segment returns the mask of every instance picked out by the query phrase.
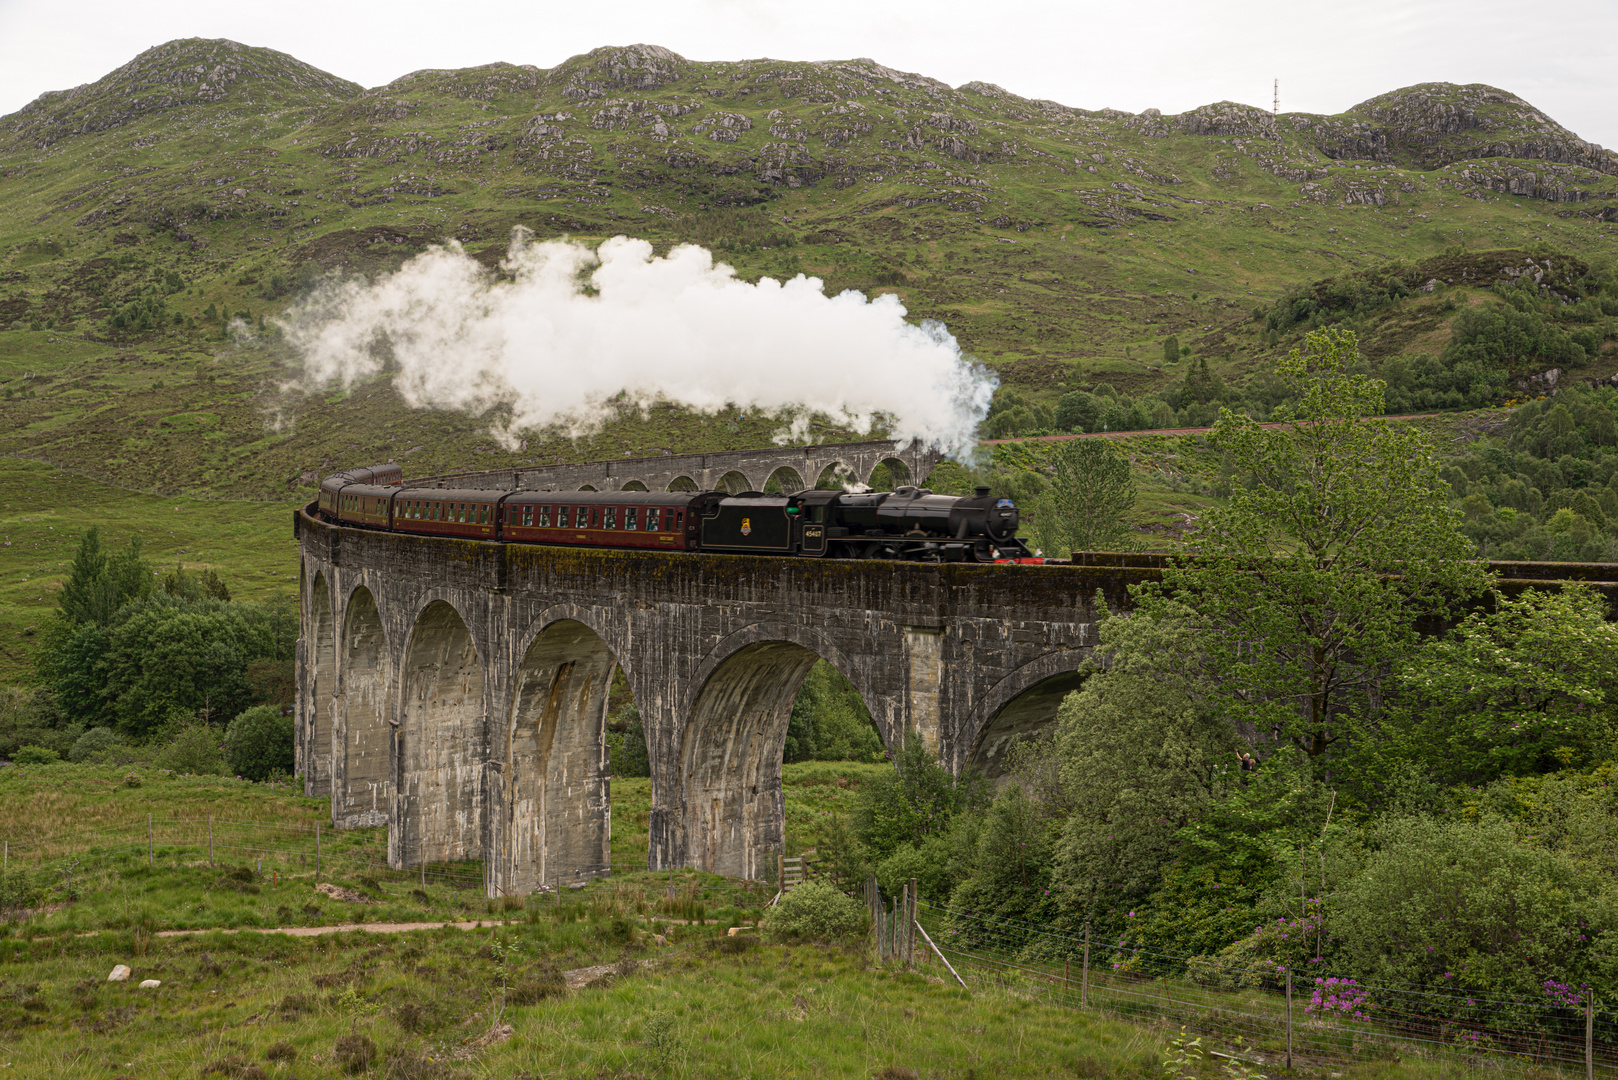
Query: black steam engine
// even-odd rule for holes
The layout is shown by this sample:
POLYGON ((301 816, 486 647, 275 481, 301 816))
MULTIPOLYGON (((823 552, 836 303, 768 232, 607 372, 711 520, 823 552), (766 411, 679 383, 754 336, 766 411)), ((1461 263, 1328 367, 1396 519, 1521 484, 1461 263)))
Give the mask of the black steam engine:
POLYGON ((971 498, 942 495, 908 485, 889 492, 850 492, 813 489, 791 494, 700 492, 541 492, 404 486, 398 466, 387 465, 336 473, 322 482, 317 511, 327 519, 361 527, 504 542, 821 557, 960 562, 1039 562, 1016 536, 1020 515, 1010 499, 996 498, 981 486, 971 498))

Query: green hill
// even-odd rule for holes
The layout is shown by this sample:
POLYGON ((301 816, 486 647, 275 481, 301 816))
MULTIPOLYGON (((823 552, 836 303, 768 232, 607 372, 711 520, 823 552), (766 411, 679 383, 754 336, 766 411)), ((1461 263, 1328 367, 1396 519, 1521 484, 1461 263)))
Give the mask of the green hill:
MULTIPOLYGON (((1410 294, 1352 308, 1383 361, 1439 355, 1462 308, 1495 301, 1481 288, 1529 258, 1594 274, 1618 229, 1618 156, 1583 141, 1517 97, 1486 85, 1425 84, 1378 96, 1340 115, 1271 114, 1227 101, 1174 116, 1083 110, 972 82, 958 88, 866 61, 695 63, 654 45, 599 49, 548 70, 502 63, 458 71, 422 70, 370 91, 270 50, 192 38, 153 48, 94 84, 47 94, 0 122, 0 321, 0 453, 43 460, 131 488, 209 496, 285 498, 330 466, 395 456, 414 474, 470 465, 760 444, 774 428, 768 420, 719 421, 668 410, 624 418, 581 445, 537 432, 524 449, 502 450, 477 417, 408 411, 382 381, 314 399, 284 389, 288 358, 276 344, 225 341, 224 318, 275 314, 321 271, 386 272, 429 244, 454 238, 492 267, 517 227, 592 241, 620 233, 710 246, 748 278, 811 273, 831 288, 899 292, 913 318, 939 318, 1036 413, 1074 387, 1106 386, 1136 398, 1184 384, 1187 371, 1163 349, 1170 335, 1227 387, 1245 387, 1301 323, 1271 317, 1324 280, 1401 277, 1410 294), (1460 278, 1442 311, 1456 258, 1491 263, 1493 278, 1460 278)), ((1528 352, 1511 358, 1512 379, 1562 363, 1528 352)), ((1601 337, 1584 362, 1597 365, 1613 343, 1601 337)))

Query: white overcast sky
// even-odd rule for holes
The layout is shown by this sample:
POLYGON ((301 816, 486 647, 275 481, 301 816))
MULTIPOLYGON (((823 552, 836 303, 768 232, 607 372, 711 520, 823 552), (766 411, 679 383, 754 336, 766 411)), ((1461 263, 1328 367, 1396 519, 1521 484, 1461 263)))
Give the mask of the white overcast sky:
POLYGON ((863 56, 949 82, 989 81, 1020 94, 1087 108, 1181 110, 1224 99, 1269 107, 1273 78, 1280 78, 1282 111, 1337 112, 1387 90, 1423 81, 1483 82, 1517 93, 1587 140, 1618 148, 1618 0, 1564 0, 1550 7, 1513 0, 1362 0, 1354 4, 1244 0, 1155 0, 1151 4, 1089 0, 823 0, 792 4, 754 0, 516 0, 351 2, 346 0, 88 0, 0 0, 0 116, 16 110, 42 92, 93 81, 152 45, 180 37, 222 37, 282 51, 355 82, 374 87, 418 68, 468 66, 500 60, 547 67, 597 46, 641 42, 663 45, 691 59, 843 59, 863 56))

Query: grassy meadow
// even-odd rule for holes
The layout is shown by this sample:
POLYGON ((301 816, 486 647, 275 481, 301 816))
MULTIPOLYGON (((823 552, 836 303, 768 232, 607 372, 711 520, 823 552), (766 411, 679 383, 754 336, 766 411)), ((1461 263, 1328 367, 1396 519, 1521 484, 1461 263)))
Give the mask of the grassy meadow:
MULTIPOLYGON (((277 785, 164 775, 152 769, 54 765, 0 771, 0 835, 14 838, 12 872, 38 854, 72 870, 72 897, 0 922, 0 1069, 19 1077, 459 1078, 870 1077, 898 1080, 1065 1076, 1143 1080, 1158 1074, 1172 1030, 1054 1006, 975 976, 965 992, 930 960, 910 972, 880 965, 865 941, 781 946, 727 928, 755 922, 769 890, 694 872, 643 872, 647 780, 614 782, 613 877, 563 895, 490 902, 477 887, 476 867, 437 868, 424 891, 416 877, 362 866, 384 840, 381 829, 324 835, 325 879, 363 895, 359 902, 316 893, 307 834, 326 807, 277 785), (220 856, 210 868, 201 831, 160 830, 149 861, 144 844, 144 814, 216 822, 220 856), (252 933, 253 928, 440 921, 475 925, 395 932, 344 931, 313 936, 252 933), (261 870, 227 822, 280 838, 261 870), (564 972, 612 964, 600 982, 569 991, 564 972), (129 981, 106 981, 115 963, 132 968, 129 981)), ((789 850, 811 843, 829 814, 847 813, 869 766, 817 762, 785 766, 789 850)), ((1454 1066, 1388 1060, 1351 1067, 1300 1062, 1299 1073, 1343 1078, 1445 1077, 1454 1066)), ((1220 1077, 1216 1058, 1185 1077, 1220 1077)))

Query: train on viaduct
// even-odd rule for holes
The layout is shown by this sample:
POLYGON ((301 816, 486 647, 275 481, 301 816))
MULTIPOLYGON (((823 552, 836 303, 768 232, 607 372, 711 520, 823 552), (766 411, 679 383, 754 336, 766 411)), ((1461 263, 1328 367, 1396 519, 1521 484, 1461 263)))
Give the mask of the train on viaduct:
MULTIPOLYGON (((390 866, 480 859, 491 897, 573 885, 610 872, 610 782, 605 723, 614 671, 622 670, 643 719, 651 770, 647 869, 690 867, 738 877, 765 877, 785 838, 781 766, 788 721, 802 680, 818 658, 833 664, 861 694, 887 746, 917 736, 948 767, 1002 774, 1008 746, 1052 722, 1061 699, 1079 684, 1100 617, 1127 604, 1129 585, 1158 576, 1159 556, 1091 553, 1056 565, 900 562, 511 544, 338 525, 310 507, 297 510, 302 628, 297 653, 297 767, 309 796, 329 798, 336 827, 387 826, 390 866)), ((832 477, 926 477, 935 459, 884 442, 465 474, 411 484, 546 491, 748 489, 832 477)), ((1512 579, 1554 576, 1571 568, 1502 563, 1495 568, 1512 579)))

